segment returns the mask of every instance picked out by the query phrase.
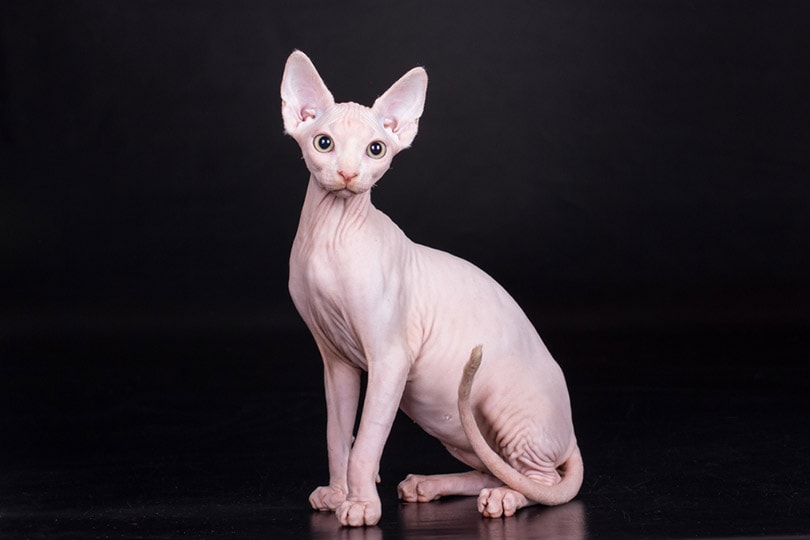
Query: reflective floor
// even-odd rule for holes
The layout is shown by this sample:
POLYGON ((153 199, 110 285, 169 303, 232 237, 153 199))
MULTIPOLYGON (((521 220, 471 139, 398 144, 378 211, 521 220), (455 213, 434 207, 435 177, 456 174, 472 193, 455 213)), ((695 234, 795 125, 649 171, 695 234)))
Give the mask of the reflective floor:
POLYGON ((405 417, 398 418, 381 466, 384 516, 378 528, 341 529, 332 515, 308 510, 308 492, 326 480, 325 418, 317 351, 303 332, 101 337, 21 338, 2 342, 0 417, 0 538, 331 538, 362 539, 403 538, 437 539, 470 538, 679 538, 810 537, 810 361, 810 339, 805 328, 739 329, 545 334, 545 340, 568 374, 576 427, 586 466, 586 480, 576 501, 557 508, 527 508, 511 519, 481 519, 472 498, 454 498, 427 504, 400 504, 396 499, 396 484, 408 473, 439 473, 464 469, 405 417))

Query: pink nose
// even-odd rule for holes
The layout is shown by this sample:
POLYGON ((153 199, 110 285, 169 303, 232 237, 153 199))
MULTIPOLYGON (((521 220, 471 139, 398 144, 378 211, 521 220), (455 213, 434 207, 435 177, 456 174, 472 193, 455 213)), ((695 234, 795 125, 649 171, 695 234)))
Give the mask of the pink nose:
POLYGON ((338 171, 338 173, 343 179, 346 184, 350 183, 352 179, 353 179, 358 176, 358 172, 349 173, 342 171, 338 171))

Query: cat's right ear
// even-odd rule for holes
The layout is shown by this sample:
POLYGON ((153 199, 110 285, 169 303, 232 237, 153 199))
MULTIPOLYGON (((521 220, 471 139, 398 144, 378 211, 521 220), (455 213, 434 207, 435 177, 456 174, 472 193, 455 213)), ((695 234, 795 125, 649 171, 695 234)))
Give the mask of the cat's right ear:
POLYGON ((281 86, 282 114, 285 130, 290 135, 295 137, 303 125, 319 117, 326 110, 334 105, 334 98, 322 80, 310 59, 302 52, 296 50, 289 57, 286 63, 281 86))

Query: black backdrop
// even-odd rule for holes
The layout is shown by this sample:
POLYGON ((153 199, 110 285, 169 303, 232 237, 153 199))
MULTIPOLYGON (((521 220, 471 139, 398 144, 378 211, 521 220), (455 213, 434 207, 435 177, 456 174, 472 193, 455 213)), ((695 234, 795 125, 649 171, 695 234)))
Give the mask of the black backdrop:
MULTIPOLYGON (((398 155, 373 198, 415 241, 449 250, 478 264, 506 286, 526 309, 565 371, 588 474, 568 525, 600 538, 744 537, 808 533, 807 396, 810 307, 810 38, 808 1, 479 1, 391 2, 118 0, 52 1, 0 0, 0 529, 29 538, 176 535, 294 538, 331 537, 336 520, 307 511, 307 493, 326 478, 325 420, 319 357, 286 292, 287 259, 308 177, 295 142, 282 133, 279 86, 285 59, 295 47, 309 53, 337 99, 369 103, 410 67, 424 65, 430 76, 426 109, 413 148, 398 155)), ((529 537, 451 510, 475 506, 398 507, 394 483, 410 472, 446 472, 459 465, 408 419, 395 425, 382 464, 385 538, 411 537, 420 524, 409 511, 425 511, 425 535, 442 523, 461 537, 529 537)), ((510 523, 527 526, 555 516, 538 509, 510 523)))
POLYGON ((294 141, 283 135, 278 90, 285 58, 296 47, 309 54, 337 99, 369 104, 408 68, 423 64, 430 76, 426 110, 413 148, 399 155, 373 198, 414 240, 457 253, 489 271, 546 324, 618 324, 651 321, 807 321, 810 272, 809 112, 810 44, 805 25, 809 9, 805 2, 635 1, 605 2, 224 2, 164 1, 3 2, 0 8, 0 144, 0 318, 6 335, 115 328, 298 324, 286 291, 287 257, 308 176, 294 141))

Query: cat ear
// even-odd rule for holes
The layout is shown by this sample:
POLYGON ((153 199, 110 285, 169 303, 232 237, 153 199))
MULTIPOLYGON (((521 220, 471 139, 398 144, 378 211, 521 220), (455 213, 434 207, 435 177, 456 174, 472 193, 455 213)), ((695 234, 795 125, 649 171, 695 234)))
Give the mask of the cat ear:
POLYGON ((335 103, 332 95, 326 86, 309 58, 302 51, 294 51, 287 60, 281 85, 282 113, 285 131, 294 137, 303 124, 318 117, 335 103))
POLYGON ((424 68, 418 67, 412 69, 391 86, 386 92, 375 101, 372 110, 382 121, 384 126, 399 142, 401 148, 407 148, 416 136, 419 118, 423 111, 428 78, 424 68))

